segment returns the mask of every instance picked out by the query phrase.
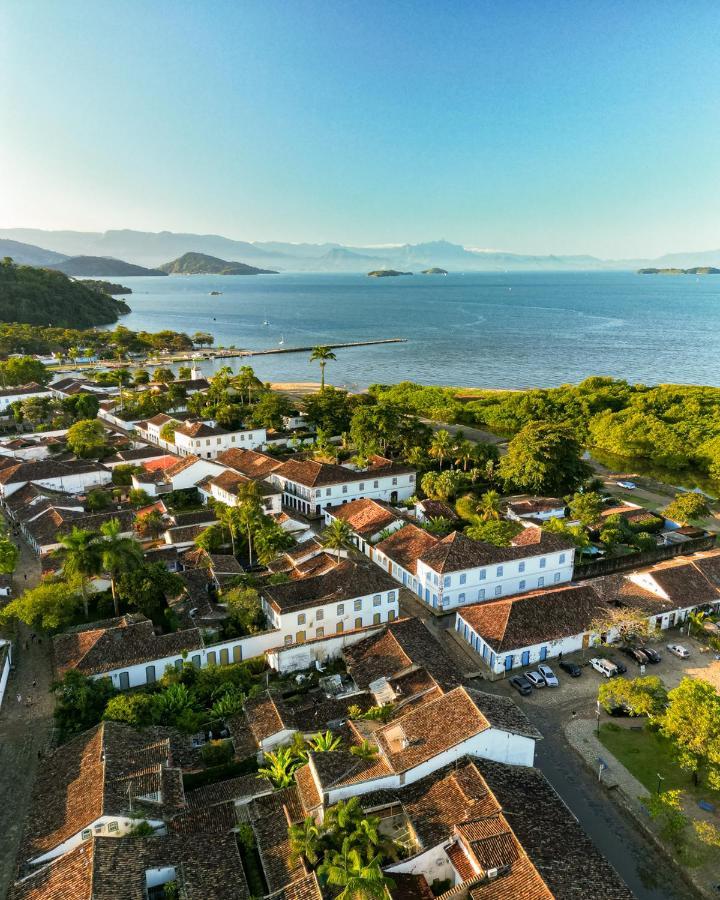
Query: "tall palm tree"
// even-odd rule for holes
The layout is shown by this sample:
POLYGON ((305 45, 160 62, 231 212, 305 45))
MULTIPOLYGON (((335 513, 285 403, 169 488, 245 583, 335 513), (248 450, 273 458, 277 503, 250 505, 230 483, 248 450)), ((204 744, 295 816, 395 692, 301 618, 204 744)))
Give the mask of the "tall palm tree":
POLYGON ((318 361, 320 366, 321 374, 321 392, 323 392, 325 388, 325 367, 328 361, 333 361, 337 359, 336 355, 328 346, 318 345, 313 348, 310 358, 310 362, 318 361))
POLYGON ((165 520, 162 514, 158 509, 154 508, 143 514, 136 516, 133 528, 141 535, 146 536, 156 540, 166 527, 165 520))
POLYGON ((95 531, 73 527, 70 533, 60 536, 60 542, 62 546, 60 553, 63 557, 63 570, 67 575, 78 577, 80 581, 85 617, 88 618, 88 606, 87 583, 90 578, 99 574, 102 568, 102 555, 97 539, 99 535, 95 531))
POLYGON ((258 484, 254 481, 249 481, 240 487, 238 494, 238 504, 235 508, 235 519, 240 527, 247 535, 249 563, 253 565, 253 542, 255 533, 262 527, 266 518, 263 513, 258 484))
POLYGON ((484 521, 496 520, 500 519, 500 496, 498 492, 494 490, 489 490, 482 495, 478 503, 478 511, 480 518, 484 521))
POLYGON ((312 816, 307 816, 304 821, 290 826, 288 832, 291 850, 291 860, 296 861, 303 857, 312 868, 319 862, 322 848, 322 837, 319 827, 312 816))
POLYGON ((350 548, 353 544, 353 532, 347 522, 341 519, 334 518, 330 524, 325 528, 321 535, 321 539, 324 546, 329 549, 336 551, 337 560, 339 563, 341 550, 350 548))
POLYGON ((443 428, 433 434, 429 450, 429 455, 433 458, 438 460, 440 464, 440 469, 442 470, 444 460, 450 456, 453 448, 453 442, 450 433, 443 428))
POLYGON ((392 880, 385 877, 380 866, 381 855, 379 853, 368 862, 364 862, 358 850, 352 846, 351 838, 343 839, 341 851, 335 852, 318 867, 318 874, 327 879, 327 884, 344 889, 337 895, 337 900, 387 900, 388 889, 394 886, 392 880))
POLYGON ((139 568, 143 561, 142 552, 135 538, 122 536, 120 521, 114 518, 107 521, 101 526, 101 537, 98 542, 100 549, 103 569, 110 575, 112 593, 115 615, 119 617, 119 607, 116 582, 122 572, 139 568))
POLYGON ((469 463, 473 460, 474 450, 474 444, 470 441, 464 438, 458 440, 454 449, 454 460, 457 465, 462 465, 463 471, 467 471, 469 463))

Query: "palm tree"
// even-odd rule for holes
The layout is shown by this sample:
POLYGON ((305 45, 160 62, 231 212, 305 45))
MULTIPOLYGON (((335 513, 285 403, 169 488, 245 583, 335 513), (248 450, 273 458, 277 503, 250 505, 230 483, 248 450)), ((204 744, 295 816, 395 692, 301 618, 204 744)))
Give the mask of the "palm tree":
POLYGON ((704 622, 707 617, 706 613, 702 611, 688 613, 688 635, 691 631, 702 631, 704 622))
POLYGON ((119 520, 114 518, 107 521, 101 526, 101 537, 98 542, 101 554, 102 567, 110 576, 112 593, 115 615, 119 617, 119 607, 116 582, 122 572, 139 568, 143 561, 142 551, 134 538, 121 535, 121 526, 119 520))
POLYGON ((95 531, 73 527, 70 533, 60 536, 60 542, 63 548, 59 551, 64 557, 63 570, 67 575, 79 577, 80 581, 84 608, 85 618, 88 617, 87 581, 94 576, 99 574, 102 568, 102 555, 97 539, 99 535, 95 531))
POLYGON ((337 560, 339 563, 341 550, 350 548, 353 544, 353 532, 347 522, 341 519, 334 518, 322 533, 321 538, 323 545, 327 548, 336 551, 337 560))
POLYGON ((156 508, 154 508, 143 514, 136 516, 134 524, 134 529, 141 535, 148 536, 153 539, 157 539, 166 527, 164 518, 161 512, 156 508))
POLYGON ((429 455, 435 459, 439 460, 441 471, 442 469, 444 460, 449 457, 453 447, 453 442, 450 433, 443 428, 433 434, 429 451, 429 455))
POLYGON ((336 354, 327 346, 320 345, 313 348, 310 358, 310 362, 318 361, 320 365, 321 375, 321 392, 323 392, 325 388, 325 367, 328 361, 333 361, 337 359, 336 354))
POLYGON ((363 861, 360 852, 353 846, 350 838, 344 838, 341 851, 335 852, 318 867, 318 874, 326 878, 328 885, 344 888, 337 896, 337 900, 387 900, 388 889, 394 886, 392 880, 385 877, 380 866, 381 854, 377 855, 367 862, 363 861))
POLYGON ((310 745, 310 749, 314 752, 332 752, 338 750, 341 744, 341 738, 334 735, 329 729, 324 733, 318 733, 311 738, 310 745))
POLYGON ((365 738, 360 744, 353 745, 350 749, 350 753, 360 758, 367 760, 371 760, 375 758, 378 752, 377 746, 365 738))
POLYGON ((480 518, 484 521, 496 520, 500 519, 500 495, 496 490, 491 490, 484 493, 481 497, 478 503, 478 511, 480 518))
POLYGON ((322 847, 322 837, 319 827, 312 816, 307 816, 304 821, 290 826, 288 832, 291 850, 291 860, 297 862, 302 856, 312 868, 320 861, 320 854, 322 847))
POLYGON ((454 450, 454 460, 457 465, 462 465, 463 471, 467 471, 469 463, 473 460, 475 445, 469 440, 463 438, 457 440, 454 450))
POLYGON ((265 753, 265 761, 266 765, 258 769, 257 777, 269 779, 277 791, 292 785, 294 773, 303 763, 297 758, 291 747, 280 747, 277 751, 265 753))
POLYGON ((244 525, 241 515, 237 507, 230 507, 225 504, 219 503, 215 506, 215 511, 219 522, 226 530, 229 534, 231 538, 232 554, 235 555, 235 540, 244 525))
POLYGON ((238 524, 239 528, 243 529, 247 534, 249 563, 252 567, 253 561, 253 537, 256 531, 262 527, 265 517, 262 511, 259 488, 257 482, 249 481, 241 486, 238 492, 238 504, 235 510, 236 515, 234 519, 238 524))

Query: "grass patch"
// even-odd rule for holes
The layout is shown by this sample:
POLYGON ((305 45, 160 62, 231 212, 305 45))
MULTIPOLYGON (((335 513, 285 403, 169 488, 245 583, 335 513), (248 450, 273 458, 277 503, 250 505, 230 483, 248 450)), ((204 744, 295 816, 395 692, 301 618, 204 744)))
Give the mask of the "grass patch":
POLYGON ((599 738, 602 743, 650 793, 657 791, 658 774, 663 777, 662 790, 679 789, 695 796, 707 799, 714 803, 720 803, 720 791, 714 790, 702 783, 696 787, 693 783, 691 774, 681 769, 674 757, 671 742, 660 734, 645 727, 639 730, 619 726, 615 723, 606 723, 601 726, 599 738))

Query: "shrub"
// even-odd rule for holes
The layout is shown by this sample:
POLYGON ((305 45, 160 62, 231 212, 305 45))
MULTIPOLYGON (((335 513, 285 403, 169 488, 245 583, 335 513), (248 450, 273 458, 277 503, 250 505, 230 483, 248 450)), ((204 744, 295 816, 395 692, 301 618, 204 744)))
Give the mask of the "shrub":
POLYGON ((208 767, 223 765, 231 761, 233 754, 233 748, 232 743, 228 740, 213 740, 208 743, 202 748, 201 755, 204 764, 208 767))

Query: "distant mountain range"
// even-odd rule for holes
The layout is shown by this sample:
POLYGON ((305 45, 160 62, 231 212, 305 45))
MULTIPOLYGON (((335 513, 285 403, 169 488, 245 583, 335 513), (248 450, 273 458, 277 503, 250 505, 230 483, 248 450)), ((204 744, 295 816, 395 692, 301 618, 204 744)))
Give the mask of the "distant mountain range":
MULTIPOLYGON (((386 246, 346 246, 335 243, 246 242, 233 240, 219 235, 123 230, 99 232, 51 231, 17 228, 0 230, 0 256, 9 255, 18 262, 35 265, 56 265, 68 257, 103 257, 147 267, 154 268, 189 253, 202 254, 225 260, 236 260, 253 267, 282 271, 366 273, 371 270, 392 268, 402 271, 418 271, 434 267, 442 267, 452 273, 480 271, 576 271, 635 270, 646 267, 667 268, 688 268, 700 266, 720 266, 720 249, 667 254, 655 259, 648 258, 607 260, 589 255, 531 255, 469 248, 443 240, 423 243, 386 246)), ((94 271, 88 275, 124 274, 111 271, 94 271)))

